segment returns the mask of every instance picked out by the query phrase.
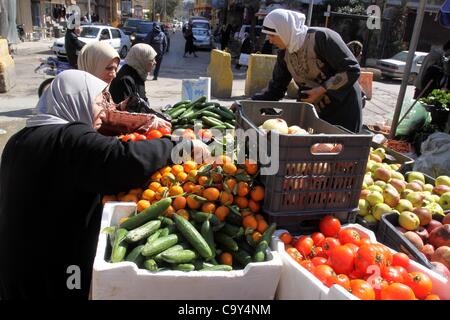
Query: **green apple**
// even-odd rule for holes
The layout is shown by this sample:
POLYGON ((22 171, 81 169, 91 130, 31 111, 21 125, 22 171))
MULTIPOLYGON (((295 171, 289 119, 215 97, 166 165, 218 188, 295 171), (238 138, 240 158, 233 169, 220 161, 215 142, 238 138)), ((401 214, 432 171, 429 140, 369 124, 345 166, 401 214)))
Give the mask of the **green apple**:
POLYGON ((376 163, 372 166, 371 166, 370 170, 372 173, 376 172, 376 170, 384 167, 382 163, 380 163, 374 162, 376 163))
POLYGON ((435 186, 444 185, 449 186, 450 188, 450 177, 448 176, 440 176, 436 178, 435 182, 435 186))
POLYGON ((381 216, 387 213, 390 213, 392 210, 390 206, 384 203, 378 203, 380 204, 376 204, 372 209, 372 214, 375 218, 375 219, 379 221, 381 220, 381 216))
POLYGON ((425 197, 421 192, 411 192, 413 193, 409 193, 406 197, 406 200, 408 200, 412 203, 413 207, 421 207, 424 201, 425 197))
POLYGON ((394 171, 393 173, 392 171, 391 178, 394 179, 398 179, 404 181, 405 181, 405 177, 400 172, 394 171))
POLYGON ((381 180, 376 180, 374 184, 382 188, 383 190, 386 186, 386 182, 381 180))
POLYGON ((372 161, 374 160, 369 159, 366 166, 366 172, 370 172, 371 174, 371 168, 378 162, 372 161))
POLYGON ((397 190, 393 187, 389 185, 387 185, 387 186, 383 192, 384 203, 388 205, 392 208, 392 207, 396 207, 398 204, 400 199, 400 195, 397 190))
POLYGON ((381 148, 378 148, 376 149, 371 153, 378 155, 383 161, 385 158, 385 151, 386 153, 385 149, 381 148))
POLYGON ((420 220, 418 216, 412 212, 408 211, 404 211, 400 213, 398 221, 399 225, 405 229, 410 231, 414 231, 417 230, 420 225, 420 220))
POLYGON ((363 199, 359 199, 359 203, 358 206, 359 210, 358 214, 361 216, 365 216, 369 214, 370 214, 370 204, 367 200, 363 199))
POLYGON ((364 177, 363 184, 364 182, 367 186, 366 189, 369 185, 370 186, 374 184, 374 182, 372 178, 371 175, 367 175, 367 173, 364 177))
POLYGON ((406 199, 400 199, 399 204, 394 208, 397 210, 401 213, 401 212, 406 211, 412 211, 414 207, 410 201, 406 199))
POLYGON ((366 199, 372 207, 376 205, 377 204, 385 202, 381 192, 377 191, 373 191, 368 194, 366 199))
POLYGON ((374 191, 378 191, 376 192, 382 193, 383 191, 383 189, 379 186, 375 185, 371 185, 373 186, 370 186, 366 189, 368 190, 373 192, 374 191))
POLYGON ((439 201, 439 205, 444 209, 442 210, 450 210, 450 192, 445 192, 447 193, 442 194, 439 201))
POLYGON ((398 171, 400 169, 401 165, 402 164, 390 164, 390 166, 389 164, 390 168, 394 170, 394 171, 398 171))
POLYGON ((407 177, 407 181, 410 182, 415 181, 413 180, 418 180, 425 184, 425 178, 422 172, 413 171, 409 173, 407 177))
POLYGON ((438 203, 440 199, 441 198, 437 195, 432 194, 431 196, 432 202, 434 202, 438 203))
POLYGON ((425 206, 426 209, 430 210, 433 215, 436 215, 445 216, 444 211, 441 206, 440 206, 438 202, 434 202, 425 206))
POLYGON ((394 209, 393 208, 392 213, 397 213, 395 214, 400 215, 400 212, 398 210, 394 209))
POLYGON ((401 194, 401 198, 406 199, 407 195, 415 191, 412 190, 410 189, 406 189, 402 191, 401 194))
POLYGON ((432 186, 434 185, 429 184, 425 184, 423 190, 424 188, 424 191, 432 192, 434 187, 432 186))
POLYGON ((371 215, 366 215, 364 218, 365 221, 370 223, 374 223, 377 222, 377 221, 374 216, 370 214, 371 215))

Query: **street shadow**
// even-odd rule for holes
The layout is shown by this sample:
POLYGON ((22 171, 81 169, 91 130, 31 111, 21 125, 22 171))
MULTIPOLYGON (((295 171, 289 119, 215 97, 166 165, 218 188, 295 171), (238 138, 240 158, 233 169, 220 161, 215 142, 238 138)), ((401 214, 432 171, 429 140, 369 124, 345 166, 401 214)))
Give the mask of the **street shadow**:
POLYGON ((28 118, 32 116, 34 108, 28 108, 30 109, 13 110, 15 111, 0 112, 0 116, 15 118, 28 118))
POLYGON ((48 55, 53 55, 54 53, 53 51, 49 49, 50 50, 46 50, 38 52, 35 54, 48 55))

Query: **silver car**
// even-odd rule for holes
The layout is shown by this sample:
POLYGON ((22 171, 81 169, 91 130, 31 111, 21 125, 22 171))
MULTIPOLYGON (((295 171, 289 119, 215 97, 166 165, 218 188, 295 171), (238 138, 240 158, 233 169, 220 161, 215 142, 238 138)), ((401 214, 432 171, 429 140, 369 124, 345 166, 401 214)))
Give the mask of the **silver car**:
MULTIPOLYGON (((403 51, 398 53, 391 58, 387 59, 382 59, 377 61, 377 66, 380 70, 382 74, 385 78, 402 78, 405 71, 406 64, 406 60, 408 55, 408 51, 403 51)), ((428 53, 424 52, 415 52, 411 68, 411 72, 409 82, 414 82, 415 78, 419 74, 420 70, 423 60, 428 53)))
POLYGON ((194 45, 198 48, 213 49, 213 38, 209 29, 199 28, 193 28, 192 30, 194 38, 194 45))

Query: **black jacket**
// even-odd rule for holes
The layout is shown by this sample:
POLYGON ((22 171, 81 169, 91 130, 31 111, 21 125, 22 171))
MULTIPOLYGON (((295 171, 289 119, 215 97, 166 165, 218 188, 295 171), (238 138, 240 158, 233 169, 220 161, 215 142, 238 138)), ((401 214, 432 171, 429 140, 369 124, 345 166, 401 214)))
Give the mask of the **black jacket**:
POLYGON ((147 101, 148 101, 145 90, 145 81, 142 79, 134 68, 126 64, 121 68, 117 74, 116 78, 112 81, 110 85, 109 90, 113 99, 115 103, 120 103, 133 93, 129 91, 129 87, 125 83, 126 79, 124 78, 127 76, 131 77, 134 81, 135 86, 138 93, 140 97, 147 101))
POLYGON ((166 138, 125 143, 114 137, 103 136, 84 123, 72 123, 63 125, 50 125, 23 129, 10 138, 2 154, 0 173, 0 297, 4 300, 15 299, 87 299, 90 285, 93 262, 99 232, 102 208, 100 198, 101 194, 115 194, 145 185, 153 172, 166 165, 170 159, 173 142, 166 138), (81 289, 68 290, 67 283, 72 273, 68 272, 68 266, 80 266, 81 289))
POLYGON ((69 63, 73 68, 77 68, 77 65, 78 51, 80 51, 85 44, 85 43, 79 40, 78 39, 78 35, 74 32, 76 31, 68 29, 65 35, 65 48, 67 55, 69 63))
POLYGON ((148 34, 144 40, 144 43, 146 43, 153 47, 153 49, 159 54, 157 55, 162 55, 165 53, 167 46, 167 40, 166 36, 159 25, 154 25, 152 31, 148 33, 148 34))

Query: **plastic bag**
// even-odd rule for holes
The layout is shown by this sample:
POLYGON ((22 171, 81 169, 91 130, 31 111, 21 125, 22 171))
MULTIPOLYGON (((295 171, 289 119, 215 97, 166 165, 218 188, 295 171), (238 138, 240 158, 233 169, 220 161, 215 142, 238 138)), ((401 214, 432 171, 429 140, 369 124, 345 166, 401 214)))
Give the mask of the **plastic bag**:
MULTIPOLYGON (((402 122, 399 123, 396 130, 396 136, 406 137, 412 135, 416 131, 421 128, 425 125, 429 124, 431 120, 431 116, 420 102, 417 102, 402 122)), ((400 120, 405 113, 410 107, 414 103, 414 99, 405 99, 402 106, 402 111, 400 116, 400 120)))
POLYGON ((437 177, 443 175, 450 175, 450 135, 442 132, 438 132, 429 136, 427 140, 422 144, 421 149, 422 155, 415 161, 414 166, 414 170, 422 172, 436 178, 437 177))

